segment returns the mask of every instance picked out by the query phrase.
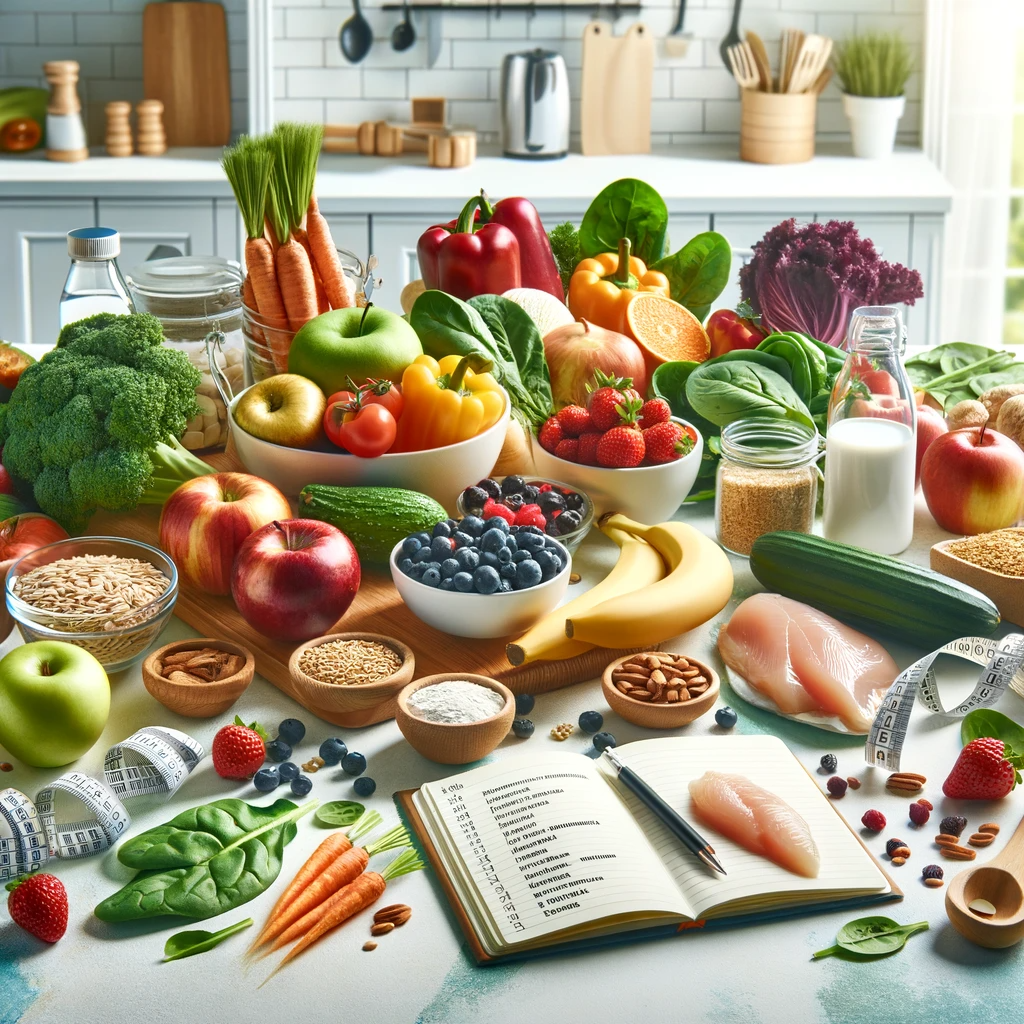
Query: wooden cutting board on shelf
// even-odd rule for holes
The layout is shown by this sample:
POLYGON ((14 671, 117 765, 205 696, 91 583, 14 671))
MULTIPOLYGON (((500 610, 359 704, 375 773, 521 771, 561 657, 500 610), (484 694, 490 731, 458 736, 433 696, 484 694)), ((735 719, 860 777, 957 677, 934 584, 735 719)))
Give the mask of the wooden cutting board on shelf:
POLYGON ((225 13, 221 3, 189 0, 148 3, 143 13, 143 82, 145 98, 162 100, 164 106, 163 121, 169 146, 224 146, 230 141, 231 109, 229 66, 225 13))
POLYGON ((654 57, 654 39, 649 29, 641 23, 633 24, 623 36, 614 37, 611 23, 593 20, 584 29, 582 48, 581 103, 581 148, 584 155, 650 153, 651 109, 654 57))

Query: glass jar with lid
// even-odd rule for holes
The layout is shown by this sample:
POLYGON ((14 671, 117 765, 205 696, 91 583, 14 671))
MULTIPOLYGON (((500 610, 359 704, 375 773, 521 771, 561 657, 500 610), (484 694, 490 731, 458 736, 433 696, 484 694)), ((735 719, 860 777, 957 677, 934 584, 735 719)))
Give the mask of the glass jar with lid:
POLYGON ((777 531, 813 532, 819 474, 816 462, 819 457, 820 436, 815 428, 795 421, 749 417, 726 424, 721 433, 721 458, 717 472, 716 491, 716 529, 719 542, 729 551, 744 556, 749 554, 755 540, 765 533, 777 531))
POLYGON ((236 391, 243 387, 242 283, 244 276, 237 262, 216 256, 182 256, 147 261, 132 269, 126 279, 137 311, 151 313, 161 321, 167 345, 184 352, 203 375, 197 391, 197 401, 202 411, 188 425, 180 441, 189 450, 215 450, 225 447, 228 434, 227 410, 211 374, 205 339, 213 331, 222 335, 219 367, 236 391))

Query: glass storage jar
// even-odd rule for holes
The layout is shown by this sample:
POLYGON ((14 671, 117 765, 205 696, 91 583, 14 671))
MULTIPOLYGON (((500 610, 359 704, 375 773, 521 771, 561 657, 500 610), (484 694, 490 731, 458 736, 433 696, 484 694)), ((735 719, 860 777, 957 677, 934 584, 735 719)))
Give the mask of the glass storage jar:
POLYGON ((819 473, 815 463, 819 456, 820 436, 815 428, 797 422, 750 417, 727 424, 721 432, 721 458, 717 472, 716 491, 716 533, 721 546, 736 554, 748 556, 755 540, 763 534, 781 530, 808 533, 813 531, 819 473))
POLYGON ((185 353, 203 375, 197 391, 197 400, 202 412, 190 421, 181 439, 183 445, 193 451, 223 449, 229 434, 227 412, 210 370, 204 338, 212 332, 220 332, 224 337, 221 345, 219 366, 236 391, 243 386, 244 366, 241 289, 243 275, 238 262, 216 256, 185 256, 147 261, 134 268, 126 279, 137 311, 151 313, 162 322, 167 345, 185 353))

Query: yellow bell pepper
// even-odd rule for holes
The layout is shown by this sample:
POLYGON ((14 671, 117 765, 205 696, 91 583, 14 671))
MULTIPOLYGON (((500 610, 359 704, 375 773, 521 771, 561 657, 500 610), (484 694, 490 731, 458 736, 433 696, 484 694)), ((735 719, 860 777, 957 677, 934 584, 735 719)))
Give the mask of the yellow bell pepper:
POLYGON ((439 362, 427 355, 421 355, 405 368, 402 379, 403 410, 395 443, 389 451, 417 451, 448 446, 474 437, 495 424, 503 414, 505 399, 502 389, 488 371, 492 363, 478 355, 448 355, 439 362))
POLYGON ((619 241, 619 251, 603 253, 580 262, 570 279, 568 294, 568 308, 577 320, 584 319, 606 329, 629 335, 626 319, 626 307, 638 291, 652 291, 670 298, 669 279, 659 271, 649 270, 639 258, 630 255, 631 242, 627 237, 619 241))

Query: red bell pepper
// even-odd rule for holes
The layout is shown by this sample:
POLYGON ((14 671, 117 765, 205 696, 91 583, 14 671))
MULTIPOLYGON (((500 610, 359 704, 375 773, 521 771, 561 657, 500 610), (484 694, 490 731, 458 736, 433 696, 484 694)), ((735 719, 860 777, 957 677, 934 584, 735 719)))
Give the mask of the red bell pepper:
POLYGON ((741 316, 738 312, 730 309, 719 309, 708 318, 705 326, 710 342, 710 354, 713 358, 738 349, 754 349, 768 336, 768 332, 750 318, 741 316))

